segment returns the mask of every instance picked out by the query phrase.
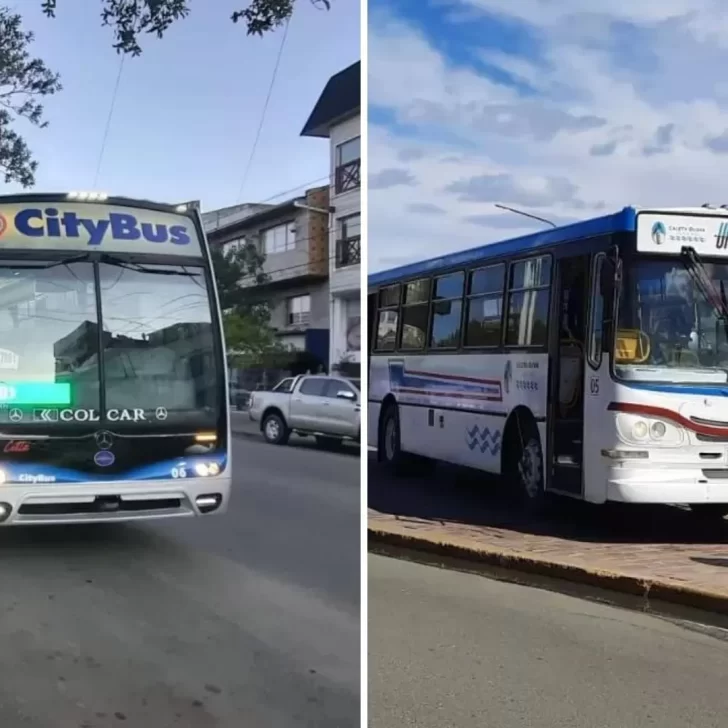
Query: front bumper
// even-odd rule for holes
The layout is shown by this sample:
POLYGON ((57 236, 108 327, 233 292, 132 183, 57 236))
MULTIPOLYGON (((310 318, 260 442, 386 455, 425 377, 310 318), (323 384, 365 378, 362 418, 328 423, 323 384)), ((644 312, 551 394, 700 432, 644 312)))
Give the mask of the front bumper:
POLYGON ((224 473, 216 477, 180 479, 157 481, 127 481, 73 484, 4 485, 0 490, 0 510, 9 508, 10 512, 0 526, 42 524, 60 524, 135 521, 162 518, 199 516, 209 514, 223 514, 228 508, 231 483, 231 475, 224 473), (206 505, 214 497, 220 504, 208 511, 206 505))
POLYGON ((728 503, 728 469, 722 467, 704 468, 689 466, 685 467, 667 466, 651 463, 650 467, 634 466, 628 464, 612 466, 608 471, 607 492, 607 500, 628 503, 663 504, 687 504, 728 503))

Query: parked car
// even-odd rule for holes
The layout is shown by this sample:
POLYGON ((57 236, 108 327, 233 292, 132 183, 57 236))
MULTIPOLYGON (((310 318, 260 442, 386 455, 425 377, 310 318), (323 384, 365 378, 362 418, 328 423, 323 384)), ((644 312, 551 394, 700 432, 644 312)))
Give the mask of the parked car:
POLYGON ((229 393, 230 397, 230 405, 238 410, 245 410, 249 403, 250 393, 246 390, 231 384, 229 393))
POLYGON ((322 446, 338 444, 346 440, 359 442, 360 436, 361 391, 352 381, 342 377, 323 375, 303 375, 281 382, 273 391, 252 393, 249 409, 249 419, 260 423, 260 429, 267 442, 274 444, 286 444, 292 433, 315 437, 317 444, 322 446))

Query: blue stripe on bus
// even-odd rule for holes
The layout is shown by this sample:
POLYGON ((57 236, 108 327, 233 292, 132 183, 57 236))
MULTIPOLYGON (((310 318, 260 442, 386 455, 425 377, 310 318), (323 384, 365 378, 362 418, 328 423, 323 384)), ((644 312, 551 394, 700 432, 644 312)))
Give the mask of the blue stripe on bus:
POLYGON ((90 473, 38 463, 26 462, 5 462, 2 466, 6 485, 33 485, 82 483, 93 484, 108 483, 116 481, 148 481, 166 479, 172 479, 172 470, 184 467, 189 471, 185 477, 197 477, 193 469, 196 463, 217 463, 222 473, 227 465, 227 455, 223 453, 212 453, 205 456, 196 456, 188 458, 178 458, 133 468, 125 472, 109 474, 101 473, 90 473), (38 476, 53 479, 52 483, 40 481, 33 483, 31 479, 38 476), (21 476, 25 479, 20 481, 21 476))

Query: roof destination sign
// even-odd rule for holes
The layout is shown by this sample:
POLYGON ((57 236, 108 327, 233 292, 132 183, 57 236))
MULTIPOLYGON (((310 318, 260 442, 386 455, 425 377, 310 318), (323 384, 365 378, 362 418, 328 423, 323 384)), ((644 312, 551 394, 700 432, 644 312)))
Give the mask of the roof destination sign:
POLYGON ((78 251, 96 250, 112 253, 156 253, 185 256, 201 256, 200 240, 191 218, 184 215, 142 208, 99 203, 83 203, 60 200, 52 203, 26 203, 0 204, 0 249, 24 249, 78 251))

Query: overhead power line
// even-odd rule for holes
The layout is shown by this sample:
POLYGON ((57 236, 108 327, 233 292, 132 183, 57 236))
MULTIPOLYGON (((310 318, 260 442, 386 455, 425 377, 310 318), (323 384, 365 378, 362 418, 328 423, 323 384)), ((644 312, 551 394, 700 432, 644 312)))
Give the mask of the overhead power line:
POLYGON ((283 51, 287 38, 290 20, 286 20, 282 38, 265 100, 260 117, 259 123, 249 157, 244 170, 237 198, 237 202, 241 202, 243 193, 257 148, 271 96, 277 75, 283 51))
POLYGON ((106 123, 101 146, 98 157, 95 175, 91 189, 96 191, 105 150, 112 120, 117 96, 123 71, 125 58, 125 54, 122 53, 116 80, 112 95, 112 98, 106 123))

